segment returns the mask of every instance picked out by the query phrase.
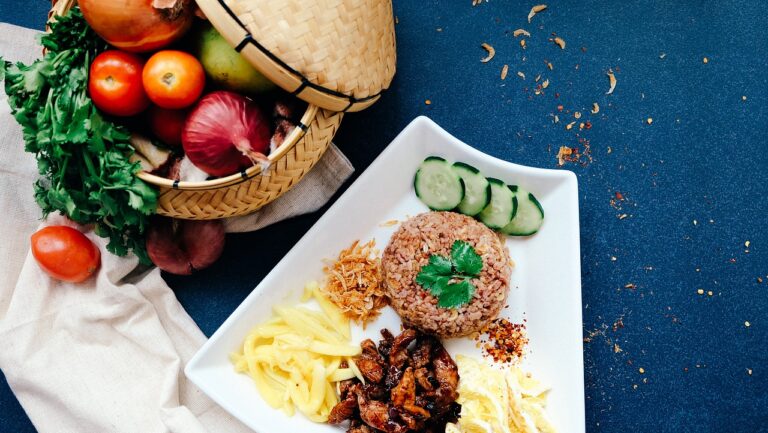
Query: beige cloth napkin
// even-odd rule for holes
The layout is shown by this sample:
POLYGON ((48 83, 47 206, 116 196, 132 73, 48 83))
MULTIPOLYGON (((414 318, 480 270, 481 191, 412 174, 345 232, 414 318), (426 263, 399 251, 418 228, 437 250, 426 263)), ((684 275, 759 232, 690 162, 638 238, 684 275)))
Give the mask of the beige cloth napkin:
MULTIPOLYGON (((29 251, 29 237, 40 225, 40 212, 33 200, 32 184, 37 174, 33 155, 24 153, 20 129, 11 116, 4 93, 0 91, 0 208, 4 214, 0 237, 0 366, 10 386, 35 426, 41 432, 70 433, 138 432, 221 432, 234 433, 250 431, 205 396, 186 379, 183 373, 184 365, 205 341, 205 337, 177 300, 157 269, 133 276, 138 261, 133 257, 119 258, 105 252, 105 241, 92 233, 86 233, 102 250, 102 266, 96 277, 81 285, 56 282, 40 271, 29 251)), ((246 231, 258 229, 283 219, 319 209, 352 173, 352 166, 336 147, 332 146, 313 171, 292 190, 257 213, 228 221, 227 231, 246 231)), ((29 62, 41 51, 35 40, 35 31, 0 23, 0 55, 8 60, 29 62)), ((68 223, 63 217, 51 216, 46 224, 68 223)))

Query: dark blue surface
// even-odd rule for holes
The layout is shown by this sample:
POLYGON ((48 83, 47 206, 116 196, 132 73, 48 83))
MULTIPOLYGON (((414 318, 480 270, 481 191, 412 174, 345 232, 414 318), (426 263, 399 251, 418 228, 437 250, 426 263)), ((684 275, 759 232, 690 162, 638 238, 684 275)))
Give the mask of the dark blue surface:
MULTIPOLYGON (((445 2, 395 1, 399 72, 390 91, 371 110, 347 116, 336 140, 360 173, 410 120, 423 113, 465 142, 502 159, 538 167, 556 167, 559 146, 584 147, 577 138, 589 139, 592 162, 564 166, 578 174, 580 188, 587 431, 594 432, 768 432, 768 204, 767 145, 768 121, 768 15, 763 1, 707 1, 549 2, 550 9, 526 24, 529 3, 494 0, 472 8, 470 0, 445 2), (575 119, 565 111, 581 111, 593 127, 577 135, 578 125, 568 132, 563 125, 575 119), (533 79, 538 73, 551 82, 544 95, 533 95, 533 79), (523 27, 533 33, 524 51, 511 31, 523 27), (618 84, 613 95, 606 96, 608 68, 615 70, 618 84), (482 65, 483 41, 495 46, 496 58, 482 65), (554 31, 568 43, 564 52, 546 40, 554 31), (498 76, 504 63, 510 67, 504 82, 498 76), (588 114, 594 101, 602 107, 597 115, 588 114), (547 70, 544 60, 552 62, 554 70, 547 70), (561 123, 551 122, 556 113, 561 123)), ((192 278, 168 277, 180 301, 209 336, 325 210, 254 233, 229 236, 225 256, 212 268, 192 278)), ((1 0, 0 20, 41 28, 48 3, 38 0, 20 8, 16 2, 1 0)), ((32 427, 6 386, 0 391, 1 431, 32 432, 32 427)))

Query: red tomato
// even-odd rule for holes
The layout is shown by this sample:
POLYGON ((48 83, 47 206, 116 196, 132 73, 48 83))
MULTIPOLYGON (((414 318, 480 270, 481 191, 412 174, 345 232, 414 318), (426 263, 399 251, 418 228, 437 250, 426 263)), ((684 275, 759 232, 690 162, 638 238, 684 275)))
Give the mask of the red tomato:
POLYGON ((109 50, 97 55, 90 67, 89 80, 89 94, 97 108, 109 114, 117 116, 131 116, 137 114, 147 108, 150 102, 144 90, 142 82, 142 72, 144 65, 143 59, 137 55, 115 50, 109 50))
POLYGON ((201 95, 205 84, 205 74, 202 66, 198 60, 188 53, 172 50, 164 50, 156 53, 147 61, 142 74, 143 86, 150 99, 157 105, 163 108, 174 109, 184 108, 193 104, 201 95))
POLYGON ((63 281, 78 283, 84 281, 94 273, 100 264, 100 251, 85 235, 75 229, 65 226, 49 226, 41 229, 31 236, 31 245, 32 253, 41 268, 53 278, 63 281))
POLYGON ((181 146, 181 137, 188 111, 186 110, 172 110, 154 106, 149 111, 149 120, 150 128, 154 135, 164 143, 171 146, 181 146))

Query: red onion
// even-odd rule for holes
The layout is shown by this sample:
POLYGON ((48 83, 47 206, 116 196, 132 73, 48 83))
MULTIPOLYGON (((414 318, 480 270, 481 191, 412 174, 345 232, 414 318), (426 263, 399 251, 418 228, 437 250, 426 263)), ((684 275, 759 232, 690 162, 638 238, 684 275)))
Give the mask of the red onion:
POLYGON ((268 150, 271 136, 268 120, 256 104, 243 96, 229 91, 214 91, 201 99, 187 118, 182 135, 182 142, 185 153, 194 165, 213 176, 226 176, 255 164, 266 160, 265 154, 268 150))

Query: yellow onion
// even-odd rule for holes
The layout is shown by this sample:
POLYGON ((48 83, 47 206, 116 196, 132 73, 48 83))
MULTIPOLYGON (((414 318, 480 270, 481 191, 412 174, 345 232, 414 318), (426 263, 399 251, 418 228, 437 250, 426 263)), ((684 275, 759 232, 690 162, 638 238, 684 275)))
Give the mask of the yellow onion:
POLYGON ((159 49, 180 38, 189 28, 192 23, 194 9, 189 0, 79 0, 78 3, 86 20, 96 33, 111 45, 124 50, 134 52, 144 52, 159 49))

